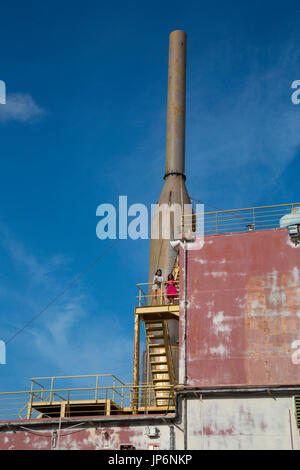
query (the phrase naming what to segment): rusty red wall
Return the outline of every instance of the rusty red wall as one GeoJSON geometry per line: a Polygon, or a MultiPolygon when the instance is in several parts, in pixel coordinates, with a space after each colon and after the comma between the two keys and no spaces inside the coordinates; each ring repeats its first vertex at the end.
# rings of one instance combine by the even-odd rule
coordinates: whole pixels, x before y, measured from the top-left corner
{"type": "MultiPolygon", "coordinates": [[[[291,243],[285,229],[267,230],[210,236],[205,238],[204,247],[200,250],[187,250],[187,295],[188,301],[187,318],[187,374],[189,378],[188,385],[196,386],[247,385],[265,385],[300,384],[300,366],[292,362],[292,353],[297,358],[291,344],[300,338],[300,246],[296,247],[291,243]]],[[[183,325],[183,305],[181,302],[180,325],[180,383],[183,383],[184,369],[183,325]]],[[[183,279],[183,272],[181,268],[181,284],[183,279]]],[[[183,262],[183,253],[181,252],[181,265],[183,262]]],[[[183,285],[181,285],[181,296],[183,291],[183,285]]]]}
{"type": "MultiPolygon", "coordinates": [[[[168,424],[164,424],[153,422],[150,425],[157,428],[158,432],[157,436],[150,437],[146,434],[149,427],[149,418],[145,416],[145,420],[143,420],[139,423],[122,422],[122,418],[119,419],[119,423],[109,424],[105,419],[97,424],[93,423],[93,418],[87,420],[83,418],[84,423],[77,427],[73,427],[72,423],[66,423],[63,418],[63,428],[59,431],[59,423],[54,425],[51,419],[39,423],[40,420],[23,420],[11,422],[11,425],[0,430],[0,450],[56,450],[60,449],[65,450],[120,450],[122,446],[131,446],[138,450],[165,449],[169,449],[170,441],[170,429],[168,424]]],[[[180,435],[176,443],[181,444],[182,439],[180,435]]]]}

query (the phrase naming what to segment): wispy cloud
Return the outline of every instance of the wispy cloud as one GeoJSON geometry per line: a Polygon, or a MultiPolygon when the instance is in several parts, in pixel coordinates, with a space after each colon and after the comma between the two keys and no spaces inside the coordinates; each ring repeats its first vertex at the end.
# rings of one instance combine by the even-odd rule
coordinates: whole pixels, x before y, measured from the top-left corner
{"type": "Polygon", "coordinates": [[[23,265],[27,270],[31,277],[33,282],[38,283],[48,283],[49,281],[48,275],[62,265],[66,265],[69,261],[64,255],[58,254],[55,255],[49,259],[40,260],[24,247],[23,243],[16,239],[11,232],[5,225],[0,223],[0,243],[17,265],[23,265]]]}
{"type": "Polygon", "coordinates": [[[14,93],[12,94],[8,94],[6,98],[6,104],[0,105],[0,122],[4,123],[5,122],[13,121],[26,122],[31,122],[35,121],[41,117],[46,113],[40,106],[36,104],[34,100],[30,94],[18,93],[14,93]]]}
{"type": "Polygon", "coordinates": [[[295,157],[300,146],[300,132],[299,109],[291,103],[291,83],[297,76],[297,65],[299,61],[299,51],[296,43],[292,40],[278,49],[269,51],[269,61],[265,59],[262,64],[249,61],[247,73],[239,71],[235,56],[228,58],[228,63],[224,65],[224,60],[220,55],[223,50],[210,51],[211,58],[205,56],[201,62],[201,72],[194,82],[191,101],[192,117],[189,130],[191,162],[188,166],[192,168],[191,183],[194,197],[205,197],[207,201],[214,201],[222,205],[226,193],[226,201],[230,204],[252,203],[267,194],[267,189],[275,185],[286,167],[295,157]],[[211,72],[215,64],[219,64],[217,79],[211,72]],[[211,84],[204,76],[208,67],[211,84]],[[235,77],[232,70],[238,70],[235,77]]]}
{"type": "MultiPolygon", "coordinates": [[[[125,380],[130,358],[132,341],[130,336],[117,325],[112,315],[108,316],[106,312],[102,312],[98,304],[90,294],[83,281],[68,291],[38,319],[34,322],[11,343],[13,348],[25,347],[32,361],[30,374],[40,375],[49,374],[60,375],[94,373],[112,373],[120,374],[125,380]],[[115,367],[115,357],[118,357],[118,363],[115,367]]],[[[1,318],[2,332],[7,331],[8,337],[17,331],[64,288],[70,279],[66,280],[66,271],[70,271],[71,260],[61,254],[42,259],[34,254],[18,240],[6,225],[0,223],[0,249],[4,250],[21,274],[21,278],[26,279],[26,287],[23,292],[14,292],[8,289],[8,294],[12,296],[16,304],[24,307],[20,315],[18,308],[9,318],[9,325],[3,325],[8,322],[6,317],[1,318]]],[[[0,290],[7,297],[4,284],[0,290]]],[[[21,372],[26,375],[26,369],[21,372]]]]}

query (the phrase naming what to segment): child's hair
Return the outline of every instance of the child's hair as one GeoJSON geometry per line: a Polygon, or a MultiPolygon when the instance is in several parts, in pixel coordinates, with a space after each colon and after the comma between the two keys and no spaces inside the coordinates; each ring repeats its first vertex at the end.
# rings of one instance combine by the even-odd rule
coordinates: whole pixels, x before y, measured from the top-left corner
{"type": "Polygon", "coordinates": [[[174,280],[174,277],[172,273],[171,272],[168,276],[168,280],[174,280]]]}
{"type": "Polygon", "coordinates": [[[160,272],[160,277],[162,275],[162,271],[163,270],[159,269],[156,271],[156,275],[159,275],[158,273],[160,272]]]}

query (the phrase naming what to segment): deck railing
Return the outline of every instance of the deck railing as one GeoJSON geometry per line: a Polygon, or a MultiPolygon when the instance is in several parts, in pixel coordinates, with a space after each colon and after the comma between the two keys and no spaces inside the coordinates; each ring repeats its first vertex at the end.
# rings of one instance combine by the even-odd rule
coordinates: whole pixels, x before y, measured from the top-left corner
{"type": "Polygon", "coordinates": [[[32,383],[39,386],[39,389],[32,389],[27,391],[13,392],[4,392],[0,393],[0,421],[5,421],[23,419],[33,419],[48,418],[60,416],[66,417],[79,416],[88,416],[102,414],[119,414],[135,412],[140,412],[147,413],[151,408],[156,407],[153,384],[147,383],[142,383],[137,386],[124,383],[112,375],[98,375],[91,376],[53,377],[32,379],[32,383]],[[53,384],[58,379],[83,379],[86,378],[95,378],[100,385],[89,387],[82,387],[54,388],[53,386],[49,388],[44,388],[41,382],[46,379],[50,379],[53,384]],[[101,380],[101,379],[110,377],[115,380],[112,385],[101,386],[101,380]],[[103,405],[102,409],[99,405],[103,405]]]}
{"type": "Polygon", "coordinates": [[[256,207],[230,210],[210,212],[204,213],[204,218],[203,227],[195,227],[195,220],[201,220],[201,214],[187,214],[182,217],[182,231],[186,234],[193,232],[196,235],[209,235],[225,233],[240,232],[276,228],[280,228],[280,218],[291,212],[295,207],[300,207],[300,202],[281,205],[256,207]]]}
{"type": "Polygon", "coordinates": [[[172,299],[168,299],[167,294],[167,290],[168,284],[166,281],[161,283],[161,289],[157,290],[156,293],[152,290],[153,283],[141,283],[137,284],[138,291],[138,295],[136,296],[138,300],[138,306],[141,307],[151,306],[158,305],[168,305],[172,303],[178,304],[179,300],[179,281],[175,281],[175,286],[177,290],[178,295],[172,299]]]}

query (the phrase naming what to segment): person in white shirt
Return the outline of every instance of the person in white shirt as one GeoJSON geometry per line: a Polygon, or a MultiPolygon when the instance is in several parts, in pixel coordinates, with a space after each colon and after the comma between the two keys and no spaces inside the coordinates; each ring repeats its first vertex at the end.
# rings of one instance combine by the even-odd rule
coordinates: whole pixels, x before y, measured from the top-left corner
{"type": "Polygon", "coordinates": [[[162,287],[163,278],[161,269],[158,269],[153,279],[153,283],[152,288],[154,299],[154,305],[157,305],[157,294],[158,292],[160,296],[162,287]]]}

